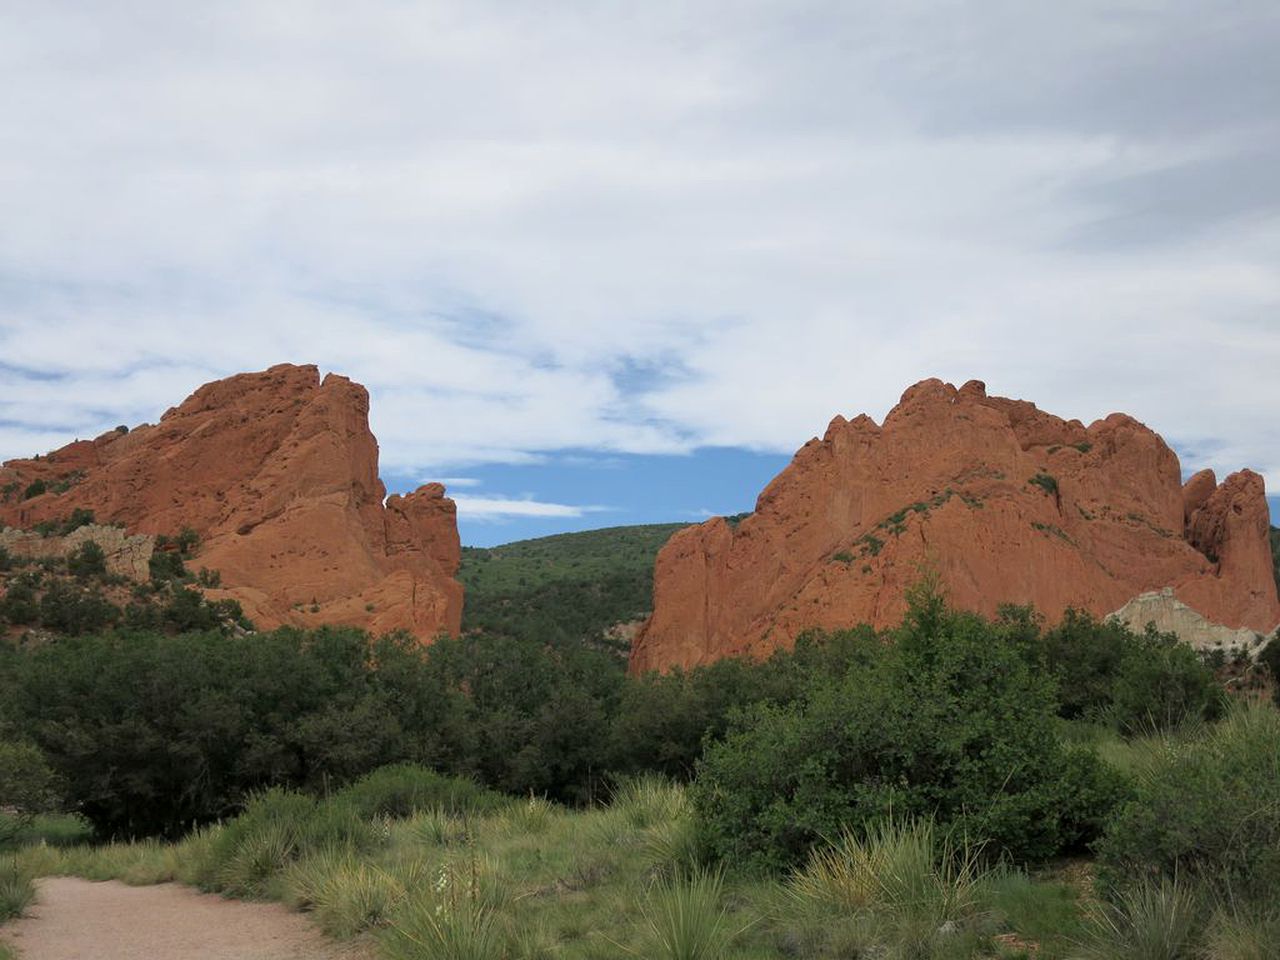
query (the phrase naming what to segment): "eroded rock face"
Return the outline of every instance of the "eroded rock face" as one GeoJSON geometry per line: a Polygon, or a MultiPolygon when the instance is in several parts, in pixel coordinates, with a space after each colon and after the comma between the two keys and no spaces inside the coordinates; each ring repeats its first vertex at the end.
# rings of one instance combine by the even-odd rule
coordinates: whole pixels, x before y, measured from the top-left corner
{"type": "Polygon", "coordinates": [[[953,605],[993,615],[1000,603],[1033,604],[1052,621],[1072,606],[1104,617],[1141,593],[1166,588],[1213,623],[1267,633],[1280,621],[1280,606],[1271,572],[1262,477],[1245,470],[1217,485],[1212,474],[1198,474],[1183,489],[1178,458],[1159,436],[1133,418],[1118,413],[1089,425],[1044,413],[1028,402],[988,396],[977,380],[960,387],[929,379],[908,389],[881,426],[865,416],[834,419],[822,440],[811,439],[760,495],[755,511],[733,528],[720,518],[676,533],[659,554],[655,569],[654,612],[632,647],[632,672],[691,666],[734,654],[766,655],[811,627],[840,628],[866,621],[881,628],[898,622],[905,609],[905,592],[926,564],[936,569],[953,605]]]}
{"type": "Polygon", "coordinates": [[[103,549],[106,569],[111,573],[139,582],[146,581],[149,576],[149,562],[154,550],[154,537],[144,534],[128,534],[121,527],[89,524],[81,527],[64,536],[43,536],[37,532],[8,528],[0,529],[0,547],[17,556],[35,559],[50,558],[65,558],[90,540],[103,549]]]}
{"type": "Polygon", "coordinates": [[[219,570],[224,589],[206,591],[211,598],[235,597],[259,627],[336,623],[357,625],[379,632],[403,627],[426,639],[460,629],[462,588],[454,577],[461,556],[454,505],[437,483],[406,495],[387,498],[377,470],[378,446],[368,426],[368,391],[344,377],[330,373],[322,382],[315,366],[278,365],[260,373],[243,374],[207,384],[156,423],[71,444],[45,458],[11,461],[0,467],[0,487],[11,492],[0,506],[0,524],[28,528],[43,520],[60,519],[77,507],[93,510],[98,522],[122,523],[129,533],[172,535],[189,526],[200,535],[200,548],[190,566],[219,570]],[[49,492],[22,499],[36,481],[43,481],[49,492]]]}
{"type": "Polygon", "coordinates": [[[1263,635],[1247,628],[1234,629],[1208,620],[1189,606],[1177,599],[1172,588],[1142,594],[1132,599],[1111,616],[1138,632],[1143,631],[1150,623],[1160,632],[1176,634],[1181,641],[1190,645],[1197,650],[1206,652],[1219,651],[1229,655],[1241,650],[1250,657],[1260,651],[1266,639],[1263,635]]]}

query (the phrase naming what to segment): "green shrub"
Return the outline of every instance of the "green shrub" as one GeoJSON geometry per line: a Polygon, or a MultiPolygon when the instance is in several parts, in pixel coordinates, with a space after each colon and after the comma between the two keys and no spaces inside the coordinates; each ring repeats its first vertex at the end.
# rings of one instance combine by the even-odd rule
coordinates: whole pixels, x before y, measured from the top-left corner
{"type": "Polygon", "coordinates": [[[92,839],[92,828],[85,820],[77,815],[52,813],[29,815],[11,813],[0,813],[0,848],[10,845],[17,847],[41,846],[53,848],[63,848],[86,844],[92,839]]]}
{"type": "Polygon", "coordinates": [[[1126,734],[1173,727],[1189,718],[1213,719],[1221,714],[1224,700],[1212,671],[1190,646],[1180,643],[1175,633],[1159,633],[1151,628],[1140,634],[1114,620],[1098,620],[1086,612],[1069,609],[1060,624],[1043,634],[1042,644],[1048,665],[1058,679],[1062,715],[1069,719],[1103,720],[1126,734]]]}
{"type": "Polygon", "coordinates": [[[58,799],[57,778],[38,748],[28,742],[0,739],[0,845],[16,842],[23,831],[29,829],[36,815],[53,809],[58,799]]]}
{"type": "Polygon", "coordinates": [[[1280,887],[1280,713],[1267,704],[1236,707],[1226,719],[1191,736],[1166,738],[1138,771],[1134,797],[1119,810],[1097,847],[1105,878],[1114,886],[1151,877],[1194,880],[1228,901],[1265,903],[1280,887]]]}
{"type": "Polygon", "coordinates": [[[1258,662],[1266,667],[1272,680],[1273,688],[1273,698],[1276,705],[1280,708],[1280,630],[1270,640],[1258,655],[1258,662]]]}
{"type": "Polygon", "coordinates": [[[100,631],[118,622],[121,615],[120,609],[106,599],[98,590],[60,580],[54,580],[45,590],[40,601],[40,624],[47,629],[72,636],[87,634],[100,631]]]}
{"type": "Polygon", "coordinates": [[[4,596],[0,600],[0,618],[16,626],[27,626],[37,622],[40,615],[40,608],[36,592],[31,583],[24,577],[18,577],[9,583],[4,596]]]}
{"type": "MultiPolygon", "coordinates": [[[[44,537],[57,536],[65,536],[82,527],[95,523],[95,513],[91,510],[76,507],[69,515],[60,519],[49,519],[36,523],[33,528],[44,537]]],[[[66,487],[58,491],[55,487],[54,492],[65,492],[66,487]]]]}
{"type": "Polygon", "coordinates": [[[107,575],[106,556],[105,551],[96,541],[87,540],[67,557],[68,572],[80,579],[86,579],[92,577],[103,577],[107,575]]]}
{"type": "Polygon", "coordinates": [[[406,818],[422,811],[439,810],[451,815],[495,810],[506,802],[504,798],[466,778],[444,775],[417,765],[405,763],[381,767],[340,791],[334,799],[349,806],[366,819],[377,817],[406,818]]]}
{"type": "Polygon", "coordinates": [[[157,537],[157,548],[148,561],[150,579],[154,582],[159,583],[185,580],[189,575],[183,561],[182,555],[178,552],[159,549],[159,540],[157,537]]]}
{"type": "Polygon", "coordinates": [[[801,703],[760,707],[743,715],[723,742],[709,744],[691,794],[715,852],[733,862],[775,867],[799,863],[817,841],[891,816],[936,817],[941,828],[956,827],[976,841],[990,841],[989,852],[1033,861],[1088,843],[1121,793],[1118,778],[1085,750],[1068,750],[1058,739],[1054,682],[1041,661],[1032,624],[1022,618],[989,622],[975,615],[950,611],[927,589],[913,591],[910,609],[892,644],[880,645],[875,659],[814,689],[801,703]]]}
{"type": "Polygon", "coordinates": [[[341,851],[356,853],[372,850],[385,840],[384,834],[347,805],[328,801],[320,802],[306,795],[272,788],[251,798],[242,814],[227,823],[211,840],[197,874],[200,886],[236,896],[249,897],[262,896],[290,864],[304,856],[321,851],[341,851]]]}
{"type": "Polygon", "coordinates": [[[24,490],[23,495],[24,500],[33,498],[45,494],[48,488],[46,481],[42,479],[37,479],[29,484],[24,490]]]}
{"type": "Polygon", "coordinates": [[[356,630],[281,631],[245,636],[206,633],[171,636],[149,633],[72,637],[22,650],[0,672],[0,708],[8,711],[19,732],[38,746],[65,783],[68,801],[105,836],[181,835],[197,824],[235,815],[248,793],[275,783],[320,792],[340,786],[388,762],[465,756],[465,750],[448,745],[466,734],[455,718],[455,695],[433,682],[421,645],[409,637],[390,637],[375,641],[356,630]]]}
{"type": "Polygon", "coordinates": [[[1046,495],[1057,496],[1059,492],[1059,485],[1057,479],[1052,475],[1045,472],[1039,472],[1027,481],[1033,485],[1040,487],[1046,495]]]}
{"type": "Polygon", "coordinates": [[[1225,697],[1212,672],[1201,660],[1193,648],[1180,642],[1175,634],[1161,634],[1150,628],[1144,634],[1136,635],[1128,646],[1114,680],[1111,706],[1103,715],[1121,732],[1130,733],[1153,729],[1170,729],[1187,720],[1215,719],[1222,715],[1225,705],[1225,697]]]}

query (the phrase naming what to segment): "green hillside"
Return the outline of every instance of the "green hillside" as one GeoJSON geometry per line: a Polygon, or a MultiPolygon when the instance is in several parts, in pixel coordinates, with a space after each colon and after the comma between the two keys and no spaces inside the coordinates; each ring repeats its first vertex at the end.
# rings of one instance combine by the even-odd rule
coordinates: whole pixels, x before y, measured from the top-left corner
{"type": "Polygon", "coordinates": [[[466,587],[463,628],[543,643],[581,643],[606,647],[625,657],[627,642],[604,637],[610,625],[640,619],[651,610],[653,562],[659,549],[684,523],[616,527],[526,540],[491,548],[463,547],[459,578],[466,587]]]}

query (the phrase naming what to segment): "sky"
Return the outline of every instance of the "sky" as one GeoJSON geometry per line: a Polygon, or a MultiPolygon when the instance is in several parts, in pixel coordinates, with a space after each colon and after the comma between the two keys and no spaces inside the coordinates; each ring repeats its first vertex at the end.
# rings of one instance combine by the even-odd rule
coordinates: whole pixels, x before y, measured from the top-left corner
{"type": "Polygon", "coordinates": [[[928,376],[985,380],[991,390],[1085,422],[1121,409],[1160,431],[1190,470],[1254,468],[1280,493],[1280,7],[1273,0],[1049,2],[1034,0],[835,2],[406,2],[0,2],[0,458],[33,454],[116,425],[152,421],[204,381],[285,361],[315,363],[366,384],[389,488],[444,478],[458,499],[463,542],[486,544],[584,527],[701,517],[750,509],[761,486],[837,413],[883,416],[909,384],[928,376]]]}

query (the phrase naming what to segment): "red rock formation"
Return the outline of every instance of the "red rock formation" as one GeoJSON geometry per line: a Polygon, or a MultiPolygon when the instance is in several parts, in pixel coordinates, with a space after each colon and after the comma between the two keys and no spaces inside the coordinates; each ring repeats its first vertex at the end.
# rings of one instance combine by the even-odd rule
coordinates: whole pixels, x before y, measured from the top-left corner
{"type": "Polygon", "coordinates": [[[1214,622],[1267,632],[1280,622],[1280,605],[1271,571],[1263,481],[1247,470],[1216,486],[1212,474],[1199,474],[1182,488],[1178,458],[1159,436],[1131,417],[1116,413],[1087,427],[1040,411],[1031,403],[988,396],[976,380],[960,388],[930,379],[908,389],[881,427],[866,416],[834,419],[822,440],[811,439],[760,495],[755,511],[734,528],[720,518],[677,532],[659,554],[655,569],[654,612],[632,648],[631,671],[687,667],[734,654],[766,655],[811,627],[836,628],[866,622],[882,627],[898,622],[905,608],[904,593],[926,563],[936,568],[952,603],[992,615],[1001,602],[1030,603],[1053,621],[1071,606],[1106,616],[1140,593],[1171,586],[1178,597],[1214,622]]]}
{"type": "Polygon", "coordinates": [[[99,521],[121,522],[131,533],[172,534],[191,526],[202,538],[191,566],[219,570],[224,588],[209,595],[235,597],[259,627],[335,623],[359,625],[376,632],[405,628],[424,638],[459,630],[463,589],[454,577],[461,556],[454,504],[435,483],[408,495],[387,497],[377,471],[378,447],[368,425],[369,396],[363,387],[333,373],[321,380],[316,366],[279,365],[261,373],[244,374],[207,384],[155,424],[75,442],[41,459],[11,461],[0,467],[0,487],[11,491],[0,507],[0,524],[28,527],[42,520],[64,517],[77,507],[92,509],[99,521]],[[52,492],[20,500],[35,480],[44,480],[52,492]]]}

